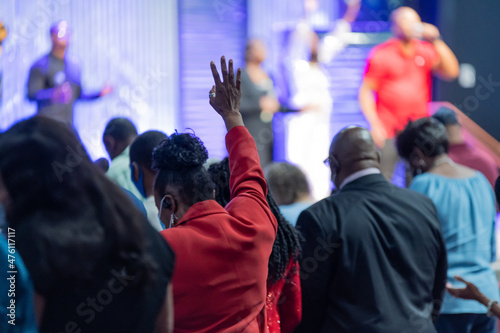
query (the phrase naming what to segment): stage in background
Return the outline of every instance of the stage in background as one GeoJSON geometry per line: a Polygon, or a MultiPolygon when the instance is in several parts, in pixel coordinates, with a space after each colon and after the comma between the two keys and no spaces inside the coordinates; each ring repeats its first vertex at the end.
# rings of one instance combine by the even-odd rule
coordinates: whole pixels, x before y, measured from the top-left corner
{"type": "Polygon", "coordinates": [[[83,68],[82,79],[84,89],[98,91],[106,82],[114,86],[113,94],[92,102],[78,102],[75,106],[75,125],[83,141],[93,158],[107,156],[102,143],[102,132],[108,120],[116,116],[129,117],[141,132],[150,129],[157,129],[170,133],[179,126],[178,113],[179,80],[178,75],[178,53],[177,0],[154,0],[148,1],[128,0],[112,1],[90,0],[1,0],[0,5],[0,18],[8,28],[9,34],[3,45],[3,53],[0,60],[3,74],[3,93],[0,114],[0,130],[4,130],[18,120],[33,115],[37,106],[26,99],[26,86],[29,68],[34,61],[50,51],[49,27],[53,22],[63,19],[68,20],[73,32],[68,53],[79,58],[83,68]]]}

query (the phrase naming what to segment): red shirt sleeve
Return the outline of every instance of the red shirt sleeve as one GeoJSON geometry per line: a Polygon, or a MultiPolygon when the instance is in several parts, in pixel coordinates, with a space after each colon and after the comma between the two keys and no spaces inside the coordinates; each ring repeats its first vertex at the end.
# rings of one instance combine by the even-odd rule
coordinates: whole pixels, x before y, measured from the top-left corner
{"type": "Polygon", "coordinates": [[[277,222],[269,207],[266,197],[267,193],[267,184],[261,167],[255,142],[245,126],[237,126],[230,130],[226,136],[226,145],[229,155],[230,179],[230,186],[231,202],[226,206],[226,210],[233,216],[248,220],[251,216],[254,224],[262,224],[265,222],[262,218],[263,214],[271,221],[275,234],[277,229],[277,222]]]}
{"type": "Polygon", "coordinates": [[[429,70],[432,70],[440,61],[440,57],[433,44],[423,41],[421,44],[422,50],[422,54],[424,58],[426,64],[429,64],[429,70]]]}

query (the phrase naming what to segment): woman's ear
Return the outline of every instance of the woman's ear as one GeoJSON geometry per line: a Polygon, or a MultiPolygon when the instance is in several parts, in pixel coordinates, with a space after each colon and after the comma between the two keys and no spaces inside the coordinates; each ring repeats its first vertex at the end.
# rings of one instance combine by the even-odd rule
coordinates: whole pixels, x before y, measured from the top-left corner
{"type": "Polygon", "coordinates": [[[410,154],[408,162],[411,165],[409,166],[417,167],[421,167],[421,162],[425,156],[420,149],[421,148],[416,147],[415,146],[410,154]]]}
{"type": "Polygon", "coordinates": [[[131,167],[132,165],[132,175],[133,179],[135,182],[139,181],[140,175],[140,168],[137,162],[132,162],[131,167]]]}
{"type": "Polygon", "coordinates": [[[168,194],[166,194],[163,199],[162,202],[163,207],[160,208],[164,209],[168,209],[172,212],[170,213],[175,213],[177,209],[178,209],[176,200],[174,199],[172,195],[168,194]]]}

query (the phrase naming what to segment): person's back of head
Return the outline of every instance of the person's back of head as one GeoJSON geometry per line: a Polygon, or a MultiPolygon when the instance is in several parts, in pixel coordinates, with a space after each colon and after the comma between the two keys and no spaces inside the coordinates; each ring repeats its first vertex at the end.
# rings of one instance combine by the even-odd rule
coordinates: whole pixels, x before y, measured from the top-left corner
{"type": "Polygon", "coordinates": [[[332,176],[332,180],[338,189],[343,181],[349,176],[355,172],[370,168],[376,168],[380,169],[380,154],[370,133],[366,128],[355,126],[348,126],[340,131],[333,139],[330,148],[330,153],[328,159],[332,176]]]}
{"type": "Polygon", "coordinates": [[[202,141],[193,134],[187,133],[179,133],[175,132],[162,142],[153,152],[153,169],[158,172],[155,179],[154,190],[155,200],[162,203],[159,208],[162,221],[165,225],[172,224],[174,218],[181,219],[183,215],[192,205],[205,200],[213,199],[213,184],[207,171],[203,165],[208,160],[208,153],[202,141]],[[166,220],[163,216],[170,216],[170,223],[166,220]]]}
{"type": "Polygon", "coordinates": [[[404,160],[408,161],[410,168],[415,169],[420,168],[422,172],[426,172],[431,165],[430,161],[441,155],[448,153],[449,144],[446,129],[442,123],[435,119],[430,118],[422,118],[415,121],[410,121],[402,132],[397,136],[396,144],[398,153],[404,160]]]}
{"type": "Polygon", "coordinates": [[[112,118],[107,124],[104,131],[103,136],[103,142],[108,153],[111,159],[113,159],[122,153],[130,144],[137,136],[138,132],[135,126],[129,119],[125,118],[112,118]]]}
{"type": "Polygon", "coordinates": [[[47,276],[35,275],[34,280],[46,278],[72,284],[76,288],[103,274],[104,265],[124,267],[132,271],[143,270],[145,279],[137,279],[138,284],[145,283],[151,275],[154,266],[146,255],[142,223],[147,223],[145,219],[120,189],[107,179],[103,173],[94,166],[80,141],[69,128],[59,122],[43,117],[34,117],[14,125],[0,137],[0,178],[9,197],[6,206],[7,219],[11,226],[21,232],[28,233],[33,238],[30,246],[39,251],[40,256],[36,258],[29,256],[25,258],[27,266],[36,264],[47,276]]]}
{"type": "Polygon", "coordinates": [[[285,162],[281,162],[279,163],[273,163],[266,168],[266,178],[270,192],[271,192],[278,205],[289,205],[298,201],[305,200],[311,200],[311,196],[310,187],[305,174],[300,168],[292,164],[285,162]]]}
{"type": "Polygon", "coordinates": [[[165,133],[158,131],[151,130],[143,133],[137,137],[131,144],[129,153],[130,163],[132,167],[132,178],[140,193],[146,198],[152,195],[152,191],[155,173],[152,166],[153,162],[153,151],[160,143],[168,137],[165,133]]]}

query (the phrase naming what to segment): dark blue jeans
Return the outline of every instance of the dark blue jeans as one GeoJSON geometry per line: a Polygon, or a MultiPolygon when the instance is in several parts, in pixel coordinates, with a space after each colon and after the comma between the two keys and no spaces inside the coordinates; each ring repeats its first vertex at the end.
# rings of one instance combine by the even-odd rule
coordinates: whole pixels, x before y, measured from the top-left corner
{"type": "Polygon", "coordinates": [[[497,333],[496,321],[496,317],[490,318],[485,315],[487,314],[471,314],[465,313],[463,314],[441,314],[438,318],[435,325],[438,333],[497,333]]]}

